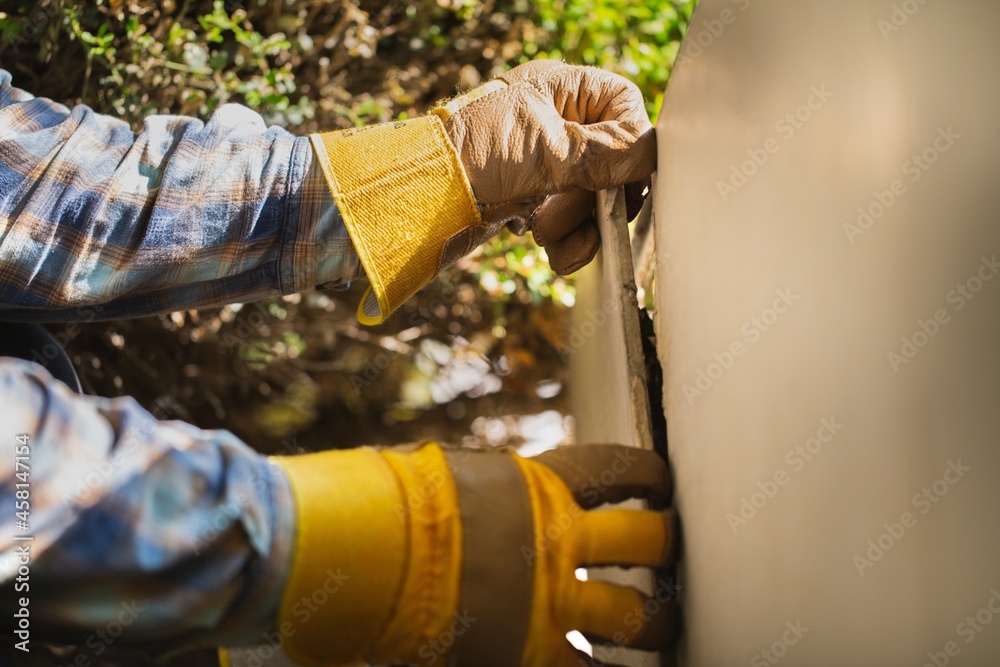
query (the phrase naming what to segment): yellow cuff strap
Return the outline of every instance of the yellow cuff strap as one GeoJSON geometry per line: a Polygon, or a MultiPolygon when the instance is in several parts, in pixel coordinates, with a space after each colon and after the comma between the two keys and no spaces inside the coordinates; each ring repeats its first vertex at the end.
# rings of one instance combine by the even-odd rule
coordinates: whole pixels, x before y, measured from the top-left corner
{"type": "Polygon", "coordinates": [[[358,308],[358,319],[364,325],[377,325],[438,273],[447,240],[460,231],[481,221],[470,184],[439,116],[432,114],[416,119],[312,135],[311,140],[333,196],[371,285],[358,308]]]}
{"type": "Polygon", "coordinates": [[[409,567],[398,601],[397,611],[388,625],[384,636],[370,656],[371,660],[381,663],[401,663],[433,664],[440,658],[438,642],[454,622],[459,602],[461,566],[461,521],[456,487],[443,452],[437,444],[428,444],[411,453],[401,453],[384,450],[383,455],[400,480],[405,491],[404,505],[396,508],[399,515],[406,515],[409,538],[409,567]]]}
{"type": "Polygon", "coordinates": [[[552,577],[561,571],[575,572],[578,563],[566,563],[565,555],[573,550],[559,548],[568,537],[562,533],[566,528],[559,521],[568,521],[570,529],[581,514],[574,510],[575,503],[566,502],[570,492],[559,489],[566,487],[553,471],[530,460],[515,456],[514,460],[524,476],[532,510],[532,519],[535,532],[534,552],[538,555],[534,569],[533,595],[528,635],[521,658],[521,664],[526,665],[558,664],[558,654],[549,640],[552,634],[548,631],[555,621],[551,616],[556,600],[568,598],[567,591],[553,589],[553,584],[576,585],[575,576],[572,583],[552,577]],[[559,535],[556,541],[546,536],[546,530],[551,535],[559,535]]]}
{"type": "Polygon", "coordinates": [[[440,117],[445,122],[453,115],[470,103],[487,95],[498,90],[506,88],[508,84],[501,80],[495,79],[487,83],[459,96],[440,104],[431,110],[432,112],[440,117]]]}
{"type": "Polygon", "coordinates": [[[416,662],[424,645],[447,628],[458,604],[461,539],[456,490],[440,447],[430,443],[406,454],[365,448],[277,458],[290,482],[296,502],[297,528],[293,559],[280,609],[278,630],[288,639],[284,648],[291,658],[304,665],[346,665],[363,660],[389,663],[416,662]]]}

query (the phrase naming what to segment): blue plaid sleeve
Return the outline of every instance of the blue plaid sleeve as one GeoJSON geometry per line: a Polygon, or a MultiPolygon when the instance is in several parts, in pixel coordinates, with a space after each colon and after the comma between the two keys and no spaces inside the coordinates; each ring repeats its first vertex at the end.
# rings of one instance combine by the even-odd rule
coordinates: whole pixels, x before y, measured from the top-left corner
{"type": "Polygon", "coordinates": [[[281,469],[225,431],[203,431],[181,422],[159,422],[129,398],[107,399],[76,395],[35,363],[0,358],[0,588],[0,610],[9,621],[26,599],[30,617],[30,642],[46,641],[84,646],[98,655],[114,643],[114,649],[141,646],[154,652],[205,645],[261,643],[263,634],[274,628],[294,531],[293,499],[281,469]]]}
{"type": "Polygon", "coordinates": [[[10,73],[0,69],[0,319],[52,321],[92,318],[96,304],[102,318],[117,318],[251,300],[346,282],[360,274],[358,259],[306,137],[296,137],[279,127],[266,127],[260,115],[234,103],[220,107],[207,122],[183,116],[150,115],[137,135],[123,121],[98,114],[82,104],[71,109],[12,87],[10,73]]]}

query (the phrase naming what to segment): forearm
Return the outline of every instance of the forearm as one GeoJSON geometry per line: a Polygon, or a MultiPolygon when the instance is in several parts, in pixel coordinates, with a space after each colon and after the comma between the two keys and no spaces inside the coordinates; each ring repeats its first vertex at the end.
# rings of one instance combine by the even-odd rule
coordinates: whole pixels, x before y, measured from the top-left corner
{"type": "Polygon", "coordinates": [[[70,109],[48,100],[36,99],[10,85],[10,76],[0,69],[0,267],[0,318],[26,320],[104,319],[258,299],[351,280],[359,274],[358,260],[308,141],[277,127],[266,128],[260,115],[237,105],[221,106],[206,123],[181,116],[150,116],[137,135],[122,121],[98,114],[83,105],[70,109]]]}
{"type": "Polygon", "coordinates": [[[4,615],[13,613],[20,597],[28,597],[33,640],[83,645],[102,641],[97,633],[127,616],[127,627],[115,641],[117,647],[141,645],[154,651],[204,645],[259,643],[264,632],[273,629],[294,531],[293,507],[287,481],[280,469],[226,431],[203,431],[179,422],[160,422],[129,398],[112,400],[75,395],[33,363],[0,359],[0,422],[4,427],[0,481],[0,587],[12,592],[18,568],[17,548],[28,546],[30,574],[23,592],[0,597],[4,615]],[[14,451],[19,433],[27,435],[30,513],[26,532],[15,525],[16,476],[14,451]],[[12,541],[13,535],[32,535],[31,541],[12,541]]]}

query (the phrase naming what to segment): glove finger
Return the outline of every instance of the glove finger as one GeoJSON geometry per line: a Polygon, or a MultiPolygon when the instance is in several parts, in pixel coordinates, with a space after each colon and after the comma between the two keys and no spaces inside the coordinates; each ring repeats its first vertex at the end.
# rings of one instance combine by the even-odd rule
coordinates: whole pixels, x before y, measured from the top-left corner
{"type": "Polygon", "coordinates": [[[646,498],[661,502],[669,501],[671,491],[671,482],[667,464],[655,452],[622,445],[607,444],[565,446],[546,451],[534,457],[535,461],[545,464],[560,476],[567,485],[577,503],[583,508],[592,508],[604,503],[615,503],[630,498],[646,498]]]}
{"type": "Polygon", "coordinates": [[[528,118],[533,118],[545,140],[533,142],[553,186],[547,192],[565,192],[575,187],[595,191],[642,181],[650,177],[656,166],[656,145],[654,131],[645,109],[642,95],[637,86],[623,77],[597,68],[562,65],[562,67],[549,66],[540,73],[525,79],[531,84],[530,93],[523,92],[524,84],[512,87],[509,92],[512,108],[523,106],[528,118]]]}
{"type": "Polygon", "coordinates": [[[551,124],[545,127],[548,137],[542,150],[548,150],[547,163],[555,165],[551,174],[553,192],[564,192],[572,188],[580,188],[594,191],[616,187],[649,178],[656,167],[656,144],[654,131],[647,122],[642,126],[626,121],[613,120],[590,124],[565,122],[560,125],[551,124]]]}
{"type": "MultiPolygon", "coordinates": [[[[647,180],[656,166],[656,150],[654,132],[646,111],[642,94],[635,84],[622,76],[597,68],[565,65],[561,68],[550,66],[537,72],[531,81],[549,99],[564,122],[563,126],[574,168],[566,175],[575,180],[556,189],[561,192],[571,185],[594,191],[647,180]]],[[[558,143],[552,146],[566,146],[558,143]]]]}
{"type": "Polygon", "coordinates": [[[600,247],[600,236],[595,219],[591,218],[563,239],[545,247],[550,266],[557,275],[568,275],[578,270],[590,262],[595,256],[600,247]]]}
{"type": "MultiPolygon", "coordinates": [[[[595,219],[596,193],[585,190],[573,190],[569,192],[546,197],[532,214],[530,225],[537,243],[544,247],[564,238],[587,220],[595,219]]],[[[631,221],[637,216],[644,203],[651,183],[650,178],[643,181],[626,184],[624,188],[627,220],[631,221]]],[[[483,206],[484,211],[495,206],[483,206]]]]}
{"type": "MultiPolygon", "coordinates": [[[[645,596],[644,608],[654,610],[650,617],[651,622],[642,626],[638,634],[633,638],[627,639],[625,643],[590,633],[582,632],[587,640],[594,646],[608,646],[612,647],[625,646],[633,649],[658,651],[669,647],[675,644],[680,635],[682,613],[678,601],[672,597],[663,602],[645,596]]],[[[627,621],[634,627],[641,626],[640,612],[636,609],[634,614],[627,621]]]]}
{"type": "Polygon", "coordinates": [[[637,85],[621,75],[596,67],[572,65],[550,60],[546,61],[533,61],[514,68],[498,77],[509,85],[528,82],[550,100],[563,119],[576,123],[586,124],[615,120],[633,123],[643,129],[651,127],[645,108],[642,94],[637,85]]]}
{"type": "Polygon", "coordinates": [[[610,565],[658,567],[672,563],[676,556],[677,530],[676,513],[672,508],[662,512],[647,510],[601,510],[585,513],[583,519],[586,538],[583,542],[583,553],[577,565],[596,566],[610,565]]]}
{"type": "Polygon", "coordinates": [[[596,205],[596,193],[584,190],[572,190],[572,191],[546,197],[534,212],[531,219],[531,227],[534,238],[539,245],[545,247],[566,237],[593,216],[596,205]]]}
{"type": "Polygon", "coordinates": [[[645,107],[643,96],[637,85],[619,74],[595,67],[577,67],[567,66],[575,80],[561,81],[550,72],[545,79],[554,103],[565,119],[587,124],[611,120],[632,125],[641,130],[652,128],[645,107]]]}
{"type": "Polygon", "coordinates": [[[480,206],[480,214],[489,232],[484,241],[499,232],[502,227],[506,226],[519,236],[524,234],[531,226],[532,215],[544,204],[545,199],[527,202],[508,202],[496,204],[488,204],[480,206]]]}
{"type": "Polygon", "coordinates": [[[640,182],[629,183],[624,186],[624,191],[626,206],[626,217],[628,221],[634,220],[639,213],[648,194],[648,190],[651,186],[651,179],[648,178],[640,182]]]}
{"type": "Polygon", "coordinates": [[[667,647],[676,640],[679,623],[679,609],[673,598],[664,603],[651,599],[634,589],[600,581],[576,582],[573,602],[562,617],[570,627],[579,631],[589,638],[644,650],[659,650],[667,647]]]}

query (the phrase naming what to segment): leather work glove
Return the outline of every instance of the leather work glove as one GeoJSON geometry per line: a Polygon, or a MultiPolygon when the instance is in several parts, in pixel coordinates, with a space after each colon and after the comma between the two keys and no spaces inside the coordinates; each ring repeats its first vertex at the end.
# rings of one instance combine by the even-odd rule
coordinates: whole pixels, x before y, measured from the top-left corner
{"type": "Polygon", "coordinates": [[[598,68],[567,65],[559,61],[539,60],[523,64],[498,77],[506,86],[492,82],[452,101],[434,112],[446,118],[446,130],[461,156],[487,226],[498,230],[506,222],[516,233],[530,227],[537,243],[546,249],[552,269],[559,275],[571,274],[593,259],[601,243],[594,214],[597,190],[625,185],[627,217],[630,221],[639,211],[656,162],[655,138],[638,87],[623,77],[598,68]],[[479,137],[485,127],[502,135],[484,144],[479,137]],[[496,88],[497,95],[474,104],[484,89],[496,88]]]}
{"type": "MultiPolygon", "coordinates": [[[[595,640],[651,650],[664,648],[674,641],[678,625],[677,603],[652,601],[635,589],[575,577],[577,567],[596,565],[661,566],[674,559],[676,532],[673,511],[608,509],[586,511],[600,504],[636,497],[665,501],[671,492],[667,466],[655,453],[617,445],[566,446],[527,460],[505,450],[445,449],[431,442],[407,450],[363,448],[278,458],[291,483],[296,501],[299,528],[278,621],[286,657],[300,665],[399,664],[510,667],[516,665],[555,667],[588,664],[587,657],[570,646],[565,633],[574,629],[595,640]]],[[[222,661],[235,667],[253,662],[235,648],[222,661]]]]}
{"type": "Polygon", "coordinates": [[[484,85],[432,109],[430,115],[410,120],[312,135],[314,149],[371,286],[359,307],[358,317],[363,324],[377,324],[440,272],[508,225],[519,234],[530,228],[539,244],[545,247],[556,273],[570,273],[591,260],[600,244],[593,213],[596,190],[625,185],[630,217],[635,214],[656,162],[655,138],[638,87],[622,77],[593,67],[570,66],[559,61],[533,61],[515,68],[484,85]]]}

